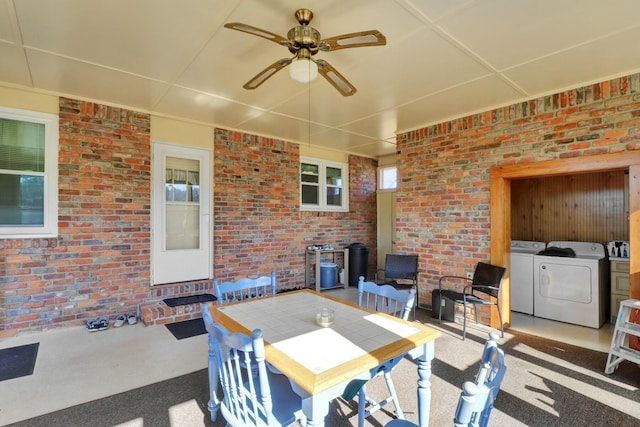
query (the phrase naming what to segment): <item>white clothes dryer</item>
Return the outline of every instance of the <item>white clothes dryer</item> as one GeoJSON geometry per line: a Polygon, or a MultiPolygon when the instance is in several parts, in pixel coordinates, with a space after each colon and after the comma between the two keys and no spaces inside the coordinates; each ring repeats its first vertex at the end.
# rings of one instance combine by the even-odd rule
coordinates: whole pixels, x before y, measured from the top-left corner
{"type": "Polygon", "coordinates": [[[540,317],[599,329],[606,320],[608,304],[608,264],[605,254],[604,246],[598,243],[563,241],[548,242],[545,253],[552,252],[553,248],[572,249],[576,257],[564,256],[534,255],[534,316],[540,317]]]}
{"type": "Polygon", "coordinates": [[[545,242],[514,240],[511,241],[510,272],[511,294],[511,310],[530,315],[534,315],[534,285],[533,262],[533,256],[545,248],[545,242]]]}

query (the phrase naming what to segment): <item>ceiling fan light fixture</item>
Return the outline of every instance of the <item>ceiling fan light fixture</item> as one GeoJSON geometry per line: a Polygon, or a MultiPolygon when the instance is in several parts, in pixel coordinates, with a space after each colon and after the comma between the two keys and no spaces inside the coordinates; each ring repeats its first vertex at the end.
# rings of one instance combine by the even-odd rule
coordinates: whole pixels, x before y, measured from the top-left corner
{"type": "Polygon", "coordinates": [[[289,67],[290,76],[292,79],[301,83],[307,83],[316,79],[318,74],[318,68],[317,64],[313,61],[306,59],[300,59],[292,62],[289,67]]]}

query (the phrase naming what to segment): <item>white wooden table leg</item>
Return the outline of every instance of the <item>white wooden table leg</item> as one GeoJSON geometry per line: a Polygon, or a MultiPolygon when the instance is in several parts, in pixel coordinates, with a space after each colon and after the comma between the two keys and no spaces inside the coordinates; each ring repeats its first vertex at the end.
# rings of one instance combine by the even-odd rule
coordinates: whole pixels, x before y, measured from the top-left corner
{"type": "Polygon", "coordinates": [[[419,423],[420,427],[428,427],[429,421],[431,398],[431,384],[430,380],[431,374],[431,364],[435,354],[435,343],[432,341],[424,345],[424,354],[417,359],[418,380],[418,387],[417,391],[419,423]]]}

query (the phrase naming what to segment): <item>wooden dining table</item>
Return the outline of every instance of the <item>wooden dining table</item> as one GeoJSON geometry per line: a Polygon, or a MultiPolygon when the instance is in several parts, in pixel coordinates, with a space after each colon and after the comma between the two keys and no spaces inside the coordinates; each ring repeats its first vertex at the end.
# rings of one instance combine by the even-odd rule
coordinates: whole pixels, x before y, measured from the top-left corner
{"type": "Polygon", "coordinates": [[[406,355],[417,361],[417,387],[419,423],[422,427],[428,426],[431,396],[431,362],[434,356],[435,339],[440,336],[441,332],[417,322],[405,321],[396,317],[363,308],[349,302],[307,289],[256,299],[252,299],[225,305],[211,305],[210,310],[214,321],[221,324],[232,332],[241,332],[249,334],[256,329],[262,330],[265,344],[266,360],[275,368],[288,377],[295,392],[301,397],[303,410],[308,419],[308,426],[324,426],[331,401],[344,393],[347,386],[356,386],[374,375],[378,366],[395,357],[406,355]],[[329,327],[318,326],[315,315],[324,308],[332,309],[335,314],[334,324],[329,327]]]}

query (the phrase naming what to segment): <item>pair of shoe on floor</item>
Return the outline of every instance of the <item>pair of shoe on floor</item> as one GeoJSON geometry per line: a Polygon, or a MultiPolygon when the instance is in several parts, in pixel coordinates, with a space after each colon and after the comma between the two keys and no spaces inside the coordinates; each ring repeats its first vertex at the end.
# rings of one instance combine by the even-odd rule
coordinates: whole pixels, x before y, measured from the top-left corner
{"type": "MultiPolygon", "coordinates": [[[[102,331],[108,329],[109,325],[109,321],[108,317],[105,316],[101,317],[95,318],[88,321],[86,327],[89,332],[102,331]]],[[[123,314],[118,316],[114,322],[114,327],[121,327],[126,322],[132,325],[137,323],[137,315],[134,313],[130,313],[125,316],[123,314]]]]}
{"type": "Polygon", "coordinates": [[[95,318],[88,321],[86,327],[89,332],[91,332],[100,331],[108,329],[109,325],[109,321],[107,317],[97,317],[99,318],[95,318]]]}
{"type": "Polygon", "coordinates": [[[130,313],[125,316],[124,314],[118,315],[114,323],[114,327],[119,327],[123,326],[126,322],[131,325],[136,324],[137,322],[137,315],[134,313],[130,313]]]}

